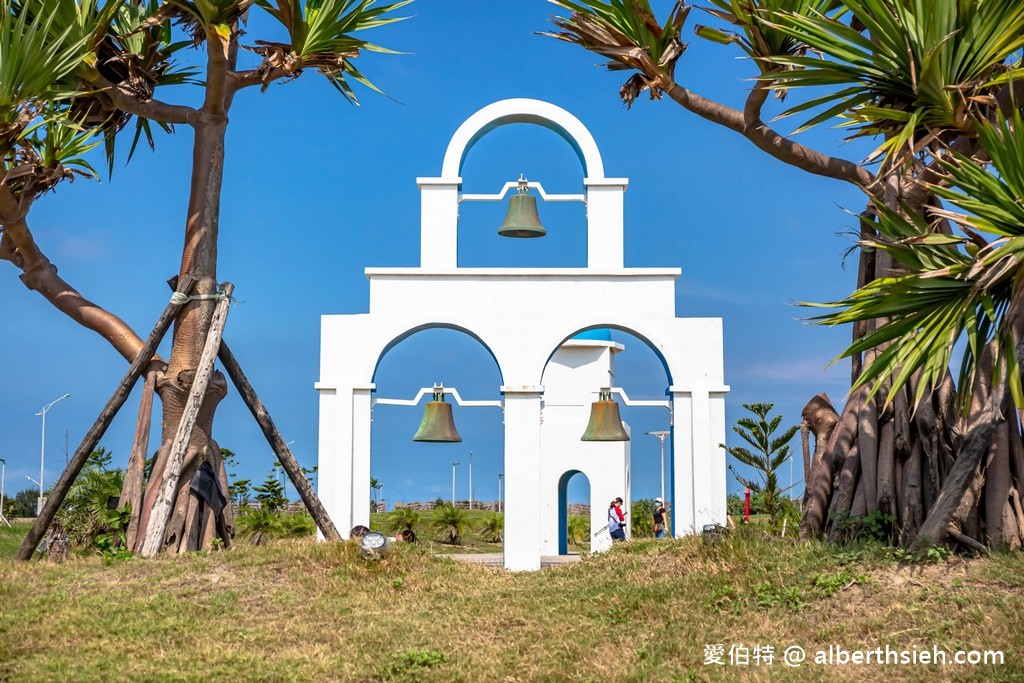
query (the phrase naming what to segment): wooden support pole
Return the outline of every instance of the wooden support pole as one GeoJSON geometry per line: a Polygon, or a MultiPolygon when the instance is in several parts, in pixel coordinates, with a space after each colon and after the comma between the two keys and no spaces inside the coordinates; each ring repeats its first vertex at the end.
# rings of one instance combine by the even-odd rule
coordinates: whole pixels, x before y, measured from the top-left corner
{"type": "Polygon", "coordinates": [[[150,519],[140,551],[141,556],[152,557],[163,548],[165,530],[172,512],[185,455],[213,369],[228,311],[233,285],[225,282],[220,289],[222,297],[215,308],[208,333],[184,411],[173,441],[162,483],[153,505],[150,519]]]}
{"type": "MultiPolygon", "coordinates": [[[[131,364],[126,374],[75,452],[18,551],[16,559],[25,561],[30,559],[79,473],[119,410],[127,399],[136,382],[155,354],[159,344],[184,302],[176,303],[177,297],[172,297],[143,346],[131,364]]],[[[179,283],[177,293],[188,295],[195,283],[195,279],[186,275],[179,283]]]]}
{"type": "Polygon", "coordinates": [[[126,544],[128,548],[134,548],[141,511],[142,495],[144,480],[145,461],[147,456],[152,415],[153,398],[155,389],[156,372],[151,371],[146,375],[133,444],[125,474],[124,484],[118,504],[121,508],[127,503],[130,507],[130,520],[126,535],[126,544]]]}
{"type": "Polygon", "coordinates": [[[222,341],[219,353],[220,360],[236,388],[260,426],[265,436],[288,475],[325,539],[333,541],[341,540],[340,534],[288,448],[272,419],[246,377],[226,343],[222,341]]]}

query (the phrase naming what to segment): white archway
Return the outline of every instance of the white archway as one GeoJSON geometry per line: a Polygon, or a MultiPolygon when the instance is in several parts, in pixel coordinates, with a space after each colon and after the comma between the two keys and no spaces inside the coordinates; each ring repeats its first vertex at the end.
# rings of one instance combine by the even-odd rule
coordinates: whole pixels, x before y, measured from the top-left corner
{"type": "MultiPolygon", "coordinates": [[[[542,552],[541,506],[549,504],[542,491],[558,489],[542,479],[548,472],[567,470],[541,467],[557,455],[546,448],[542,429],[545,366],[567,338],[582,330],[600,326],[617,327],[641,336],[663,358],[673,383],[668,389],[676,424],[671,456],[675,464],[674,534],[698,532],[704,523],[725,523],[726,454],[717,445],[725,441],[723,343],[721,318],[675,318],[675,285],[679,268],[623,268],[623,196],[628,180],[606,178],[594,138],[576,118],[556,106],[534,100],[515,99],[495,103],[474,114],[459,128],[448,147],[440,178],[418,178],[421,195],[421,267],[365,269],[370,282],[370,309],[367,314],[322,316],[320,395],[320,497],[340,531],[368,521],[370,425],[374,367],[391,344],[415,330],[436,325],[455,327],[475,337],[494,355],[503,383],[506,530],[504,565],[513,570],[539,569],[542,552]],[[512,122],[544,125],[570,140],[588,175],[584,180],[588,233],[587,268],[459,268],[456,259],[460,170],[465,154],[485,133],[512,122]]],[[[617,475],[590,469],[586,473],[594,489],[626,485],[612,482],[617,475]]],[[[606,445],[576,442],[573,454],[606,445]]],[[[608,458],[628,458],[628,450],[608,458]]]]}

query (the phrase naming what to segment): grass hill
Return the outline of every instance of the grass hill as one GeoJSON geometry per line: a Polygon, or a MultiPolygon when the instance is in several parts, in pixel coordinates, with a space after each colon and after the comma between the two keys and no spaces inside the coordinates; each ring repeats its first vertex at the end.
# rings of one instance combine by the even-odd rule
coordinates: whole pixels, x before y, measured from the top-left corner
{"type": "MultiPolygon", "coordinates": [[[[425,544],[398,544],[383,561],[363,561],[352,543],[322,544],[309,539],[278,540],[261,547],[242,545],[231,551],[128,560],[105,566],[97,555],[74,557],[60,564],[0,560],[0,680],[405,681],[755,681],[1024,680],[1024,629],[1020,628],[1024,559],[1021,553],[971,560],[950,556],[915,564],[878,545],[842,549],[765,539],[757,530],[743,529],[714,544],[695,538],[668,541],[636,540],[576,563],[524,574],[461,563],[432,554],[425,544]],[[813,664],[790,668],[781,661],[786,646],[815,650],[891,648],[912,651],[1002,650],[1004,663],[974,666],[813,664]],[[723,665],[705,664],[710,646],[721,645],[723,665]],[[750,664],[729,664],[730,649],[742,658],[745,649],[750,664]],[[774,648],[772,665],[766,664],[767,645],[774,648]]],[[[0,529],[0,552],[9,558],[25,530],[0,529]]]]}

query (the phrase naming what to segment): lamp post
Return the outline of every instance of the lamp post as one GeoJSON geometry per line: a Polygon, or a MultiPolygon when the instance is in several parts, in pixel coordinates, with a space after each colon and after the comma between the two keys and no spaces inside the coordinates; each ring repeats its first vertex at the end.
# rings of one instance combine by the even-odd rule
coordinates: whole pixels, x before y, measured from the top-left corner
{"type": "Polygon", "coordinates": [[[455,505],[456,474],[456,466],[461,463],[456,461],[457,462],[452,462],[452,489],[451,502],[453,509],[455,505]]]}
{"type": "Polygon", "coordinates": [[[473,495],[472,472],[472,459],[473,453],[471,449],[469,452],[469,507],[471,511],[473,508],[473,495]]]}
{"type": "Polygon", "coordinates": [[[646,434],[654,436],[658,438],[660,442],[661,452],[661,484],[660,493],[662,502],[665,503],[665,472],[664,449],[664,441],[670,432],[666,431],[655,431],[651,432],[646,432],[646,434]]]}
{"type": "Polygon", "coordinates": [[[44,491],[43,487],[44,475],[45,443],[45,430],[46,414],[53,405],[62,400],[70,397],[69,392],[45,406],[40,412],[35,414],[42,416],[41,456],[40,473],[39,484],[40,488],[39,497],[37,501],[37,516],[41,513],[44,491]]]}
{"type": "Polygon", "coordinates": [[[4,497],[5,475],[6,463],[5,459],[0,458],[0,519],[9,526],[12,526],[3,514],[4,504],[4,497]]]}

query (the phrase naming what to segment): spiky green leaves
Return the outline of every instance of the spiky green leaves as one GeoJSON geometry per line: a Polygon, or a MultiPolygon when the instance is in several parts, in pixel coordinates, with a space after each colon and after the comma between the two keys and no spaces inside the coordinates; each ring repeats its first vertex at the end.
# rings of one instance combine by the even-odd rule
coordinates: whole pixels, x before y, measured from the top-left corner
{"type": "Polygon", "coordinates": [[[333,86],[351,102],[356,103],[357,99],[348,81],[349,77],[374,91],[381,92],[351,62],[362,49],[380,52],[392,52],[353,34],[406,19],[391,14],[413,0],[406,0],[380,6],[371,0],[257,0],[259,5],[282,24],[288,32],[290,43],[286,44],[257,41],[258,47],[252,49],[264,57],[264,70],[268,73],[283,73],[290,76],[299,74],[303,68],[314,68],[326,76],[333,86]]]}
{"type": "Polygon", "coordinates": [[[676,63],[687,48],[679,36],[690,9],[682,0],[675,2],[664,24],[657,20],[647,0],[548,0],[554,4],[571,12],[570,17],[555,17],[551,21],[563,31],[557,33],[541,32],[542,35],[577,44],[610,60],[604,65],[611,70],[633,69],[638,72],[627,81],[620,93],[627,105],[631,105],[636,96],[644,90],[650,90],[652,98],[657,98],[668,85],[659,75],[664,73],[669,79],[673,78],[676,63]]]}
{"type": "Polygon", "coordinates": [[[996,358],[988,381],[1007,375],[1016,405],[1024,409],[1024,399],[1015,349],[1024,320],[1024,156],[1024,122],[1018,109],[1009,120],[998,115],[995,122],[972,121],[992,168],[987,168],[959,154],[941,163],[945,173],[944,183],[930,188],[959,210],[929,209],[929,220],[880,207],[877,225],[878,236],[861,245],[886,251],[906,269],[906,274],[872,281],[844,300],[822,305],[836,310],[813,319],[821,325],[882,318],[886,321],[847,349],[841,358],[878,346],[884,350],[864,370],[856,385],[870,384],[876,393],[891,376],[894,390],[900,388],[919,372],[915,398],[921,400],[930,386],[937,386],[946,372],[957,341],[964,340],[959,383],[965,407],[969,404],[971,389],[981,369],[982,352],[986,344],[995,341],[996,358]],[[935,221],[946,219],[956,232],[938,231],[935,221]]]}
{"type": "Polygon", "coordinates": [[[885,136],[875,155],[903,155],[917,153],[929,145],[948,142],[945,136],[972,132],[971,116],[983,118],[992,108],[992,89],[997,81],[1019,68],[1019,52],[1024,46],[1024,4],[1017,0],[843,0],[841,10],[830,15],[779,11],[774,19],[778,30],[803,43],[812,55],[777,55],[771,61],[791,68],[782,74],[773,74],[774,88],[820,87],[831,92],[789,109],[784,115],[819,110],[800,130],[841,115],[856,129],[854,136],[885,136]]]}

